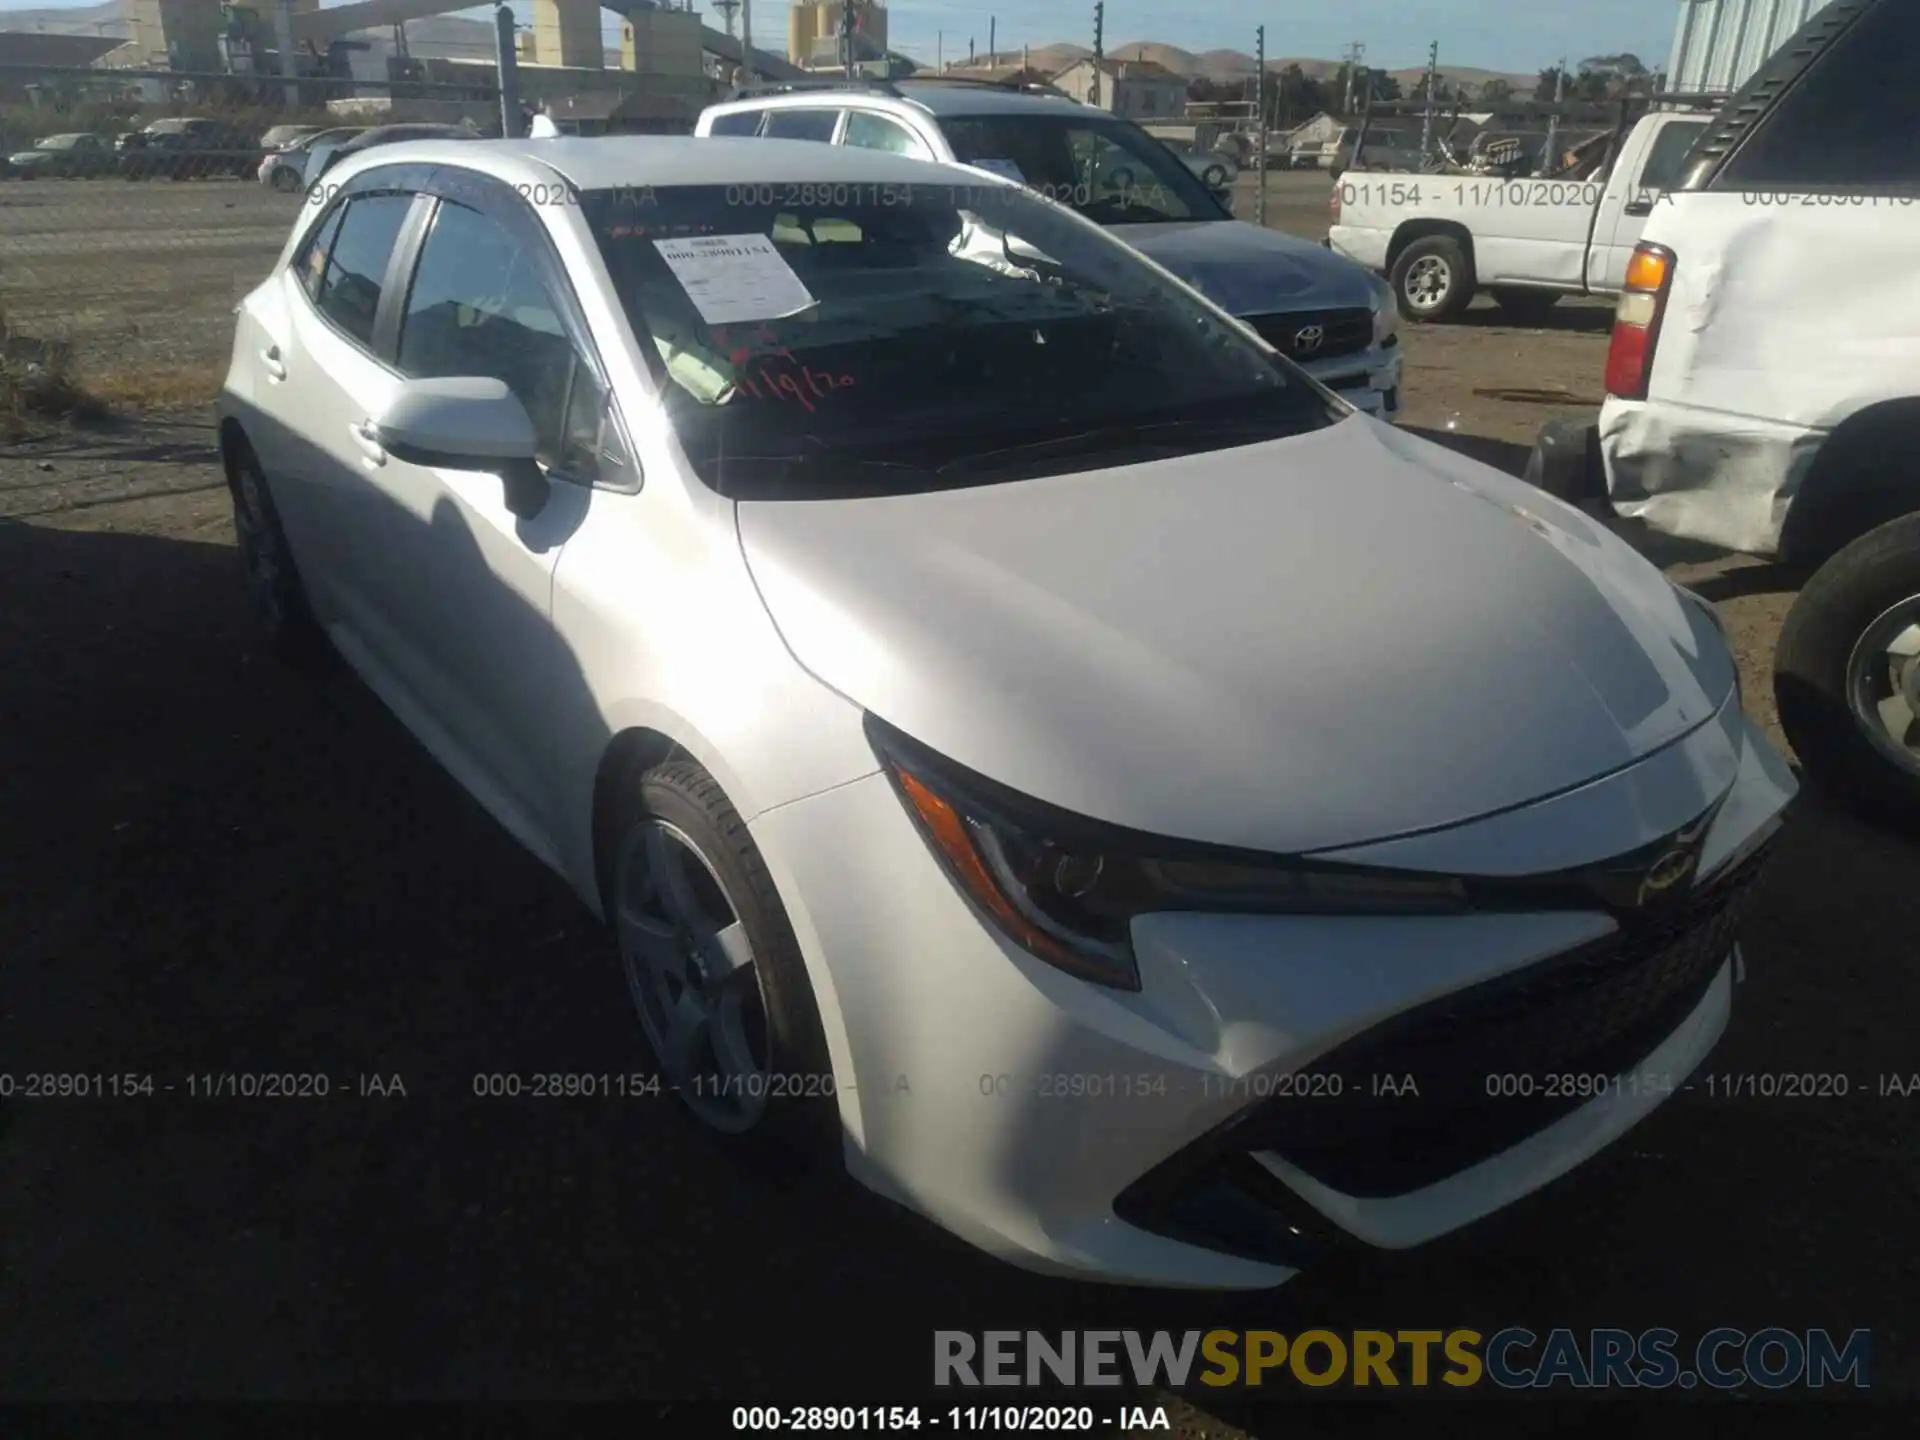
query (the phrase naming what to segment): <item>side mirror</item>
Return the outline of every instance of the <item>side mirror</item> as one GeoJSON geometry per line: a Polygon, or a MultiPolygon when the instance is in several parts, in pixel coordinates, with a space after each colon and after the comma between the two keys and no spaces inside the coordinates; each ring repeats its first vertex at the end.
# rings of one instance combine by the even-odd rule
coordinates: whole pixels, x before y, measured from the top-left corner
{"type": "Polygon", "coordinates": [[[375,421],[381,446],[398,460],[422,466],[493,473],[503,480],[507,509],[523,519],[538,514],[548,500],[549,486],[536,461],[537,437],[524,406],[503,381],[489,376],[404,380],[375,421]]]}

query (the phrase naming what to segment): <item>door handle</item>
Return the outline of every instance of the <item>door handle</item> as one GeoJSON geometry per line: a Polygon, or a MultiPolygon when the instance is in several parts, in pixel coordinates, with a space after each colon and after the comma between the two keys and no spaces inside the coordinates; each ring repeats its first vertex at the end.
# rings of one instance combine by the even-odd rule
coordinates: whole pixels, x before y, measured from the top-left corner
{"type": "Polygon", "coordinates": [[[371,420],[349,424],[349,430],[370,464],[383,465],[387,459],[387,453],[380,439],[378,429],[371,420]]]}
{"type": "Polygon", "coordinates": [[[1642,218],[1651,216],[1654,203],[1653,199],[1644,195],[1625,205],[1623,213],[1629,217],[1642,218]]]}
{"type": "Polygon", "coordinates": [[[270,346],[260,353],[262,366],[269,378],[276,382],[286,380],[287,371],[277,346],[270,346]]]}

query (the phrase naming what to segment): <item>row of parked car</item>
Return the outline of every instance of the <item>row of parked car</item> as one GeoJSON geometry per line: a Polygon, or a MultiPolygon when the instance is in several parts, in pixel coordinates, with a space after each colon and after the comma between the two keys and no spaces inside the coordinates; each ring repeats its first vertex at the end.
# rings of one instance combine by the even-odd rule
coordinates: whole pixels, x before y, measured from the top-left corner
{"type": "MultiPolygon", "coordinates": [[[[30,147],[0,157],[0,175],[16,178],[90,179],[116,176],[127,179],[252,177],[283,192],[296,192],[303,186],[305,160],[317,142],[343,143],[370,131],[366,126],[283,125],[258,133],[214,117],[167,117],[139,129],[120,132],[65,132],[42,137],[30,147]]],[[[416,129],[421,127],[381,127],[388,129],[416,129]]]]}

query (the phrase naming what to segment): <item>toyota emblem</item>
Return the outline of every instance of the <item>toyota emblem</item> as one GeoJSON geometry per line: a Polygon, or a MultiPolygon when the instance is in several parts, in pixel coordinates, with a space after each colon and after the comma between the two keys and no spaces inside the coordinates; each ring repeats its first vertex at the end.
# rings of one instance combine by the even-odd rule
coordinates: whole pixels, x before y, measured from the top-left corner
{"type": "Polygon", "coordinates": [[[1326,334],[1324,327],[1319,325],[1309,325],[1297,330],[1293,338],[1293,351],[1299,355],[1308,355],[1318,351],[1325,342],[1326,334]]]}

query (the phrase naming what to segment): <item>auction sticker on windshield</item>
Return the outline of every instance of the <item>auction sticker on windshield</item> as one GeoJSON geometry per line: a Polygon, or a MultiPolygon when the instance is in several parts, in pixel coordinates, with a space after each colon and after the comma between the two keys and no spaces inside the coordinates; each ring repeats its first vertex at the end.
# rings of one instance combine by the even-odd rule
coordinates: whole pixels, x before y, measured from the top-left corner
{"type": "Polygon", "coordinates": [[[654,241],[656,248],[707,324],[714,325],[781,319],[795,315],[817,302],[765,233],[724,236],[703,236],[654,241]]]}

